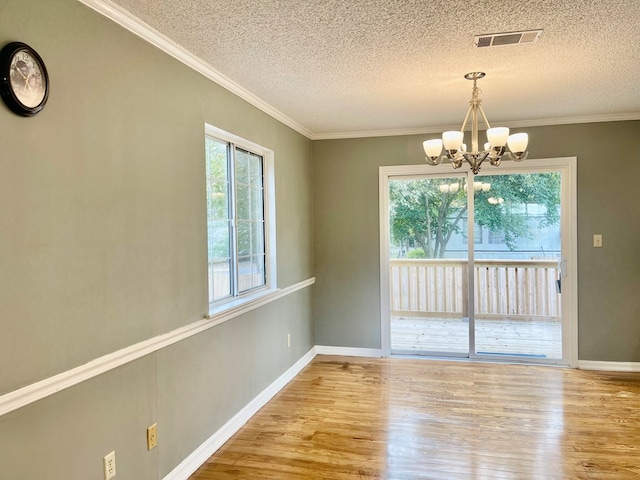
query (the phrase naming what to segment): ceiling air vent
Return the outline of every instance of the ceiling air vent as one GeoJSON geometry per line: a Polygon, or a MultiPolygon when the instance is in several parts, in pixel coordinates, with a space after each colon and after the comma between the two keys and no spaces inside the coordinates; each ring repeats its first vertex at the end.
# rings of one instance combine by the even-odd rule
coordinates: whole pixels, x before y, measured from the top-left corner
{"type": "Polygon", "coordinates": [[[500,33],[480,35],[474,36],[474,44],[478,47],[502,46],[507,45],[531,43],[537,42],[544,30],[540,29],[538,30],[533,30],[517,32],[500,33]]]}

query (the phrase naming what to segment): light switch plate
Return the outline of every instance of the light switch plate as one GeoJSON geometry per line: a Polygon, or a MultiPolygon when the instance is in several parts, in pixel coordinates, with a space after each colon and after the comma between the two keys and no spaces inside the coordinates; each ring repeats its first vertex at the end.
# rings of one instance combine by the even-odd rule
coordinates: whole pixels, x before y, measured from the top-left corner
{"type": "Polygon", "coordinates": [[[593,246],[596,247],[602,247],[602,235],[600,234],[594,234],[593,237],[593,246]]]}
{"type": "Polygon", "coordinates": [[[148,450],[150,450],[156,447],[157,445],[157,423],[154,423],[154,424],[147,428],[147,446],[148,450]]]}

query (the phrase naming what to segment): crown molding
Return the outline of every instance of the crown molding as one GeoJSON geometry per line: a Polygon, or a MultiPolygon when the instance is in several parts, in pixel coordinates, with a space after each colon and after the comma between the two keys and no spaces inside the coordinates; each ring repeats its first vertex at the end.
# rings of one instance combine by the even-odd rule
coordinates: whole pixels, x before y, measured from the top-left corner
{"type": "MultiPolygon", "coordinates": [[[[302,125],[289,117],[240,85],[216,70],[211,66],[126,10],[109,0],[77,0],[81,3],[106,17],[201,74],[302,135],[311,140],[324,140],[433,134],[438,134],[443,131],[460,129],[459,125],[430,127],[317,133],[302,125]]],[[[508,121],[510,128],[516,128],[588,123],[640,120],[640,112],[633,113],[614,114],[516,121],[508,121]]]]}
{"type": "Polygon", "coordinates": [[[216,70],[205,62],[121,7],[108,0],[77,0],[81,3],[106,17],[194,70],[223,87],[262,111],[311,140],[313,134],[310,130],[287,116],[240,85],[216,70]]]}
{"type": "MultiPolygon", "coordinates": [[[[312,140],[326,140],[393,136],[404,136],[430,134],[440,134],[444,131],[451,130],[459,130],[460,124],[453,126],[446,126],[415,128],[359,131],[322,133],[312,134],[309,138],[312,140]]],[[[508,124],[510,128],[518,128],[548,126],[574,124],[640,120],[640,112],[633,113],[611,114],[587,116],[515,121],[503,122],[508,124]]]]}

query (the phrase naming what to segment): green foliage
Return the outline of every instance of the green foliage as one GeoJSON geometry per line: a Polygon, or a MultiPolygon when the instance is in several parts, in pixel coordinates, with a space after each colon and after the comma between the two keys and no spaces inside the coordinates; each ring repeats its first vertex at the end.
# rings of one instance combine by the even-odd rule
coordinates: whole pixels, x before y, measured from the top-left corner
{"type": "MultiPolygon", "coordinates": [[[[236,148],[234,152],[235,166],[235,214],[238,226],[237,231],[237,251],[240,256],[260,254],[264,253],[263,196],[262,158],[258,155],[236,148]]],[[[206,169],[207,177],[209,257],[213,259],[228,259],[231,255],[230,241],[231,233],[231,211],[230,186],[229,182],[231,165],[229,144],[207,136],[205,145],[207,162],[206,169]]]]}
{"type": "Polygon", "coordinates": [[[556,173],[520,174],[476,177],[476,181],[490,183],[491,189],[487,192],[477,192],[475,198],[475,224],[488,227],[493,232],[503,231],[507,248],[514,250],[517,237],[530,237],[530,231],[526,223],[529,205],[540,205],[545,207],[545,214],[539,222],[538,228],[558,224],[560,217],[560,175],[556,173]],[[492,204],[488,201],[490,197],[503,199],[503,203],[498,205],[492,204]]]}
{"type": "Polygon", "coordinates": [[[422,248],[417,248],[412,250],[408,252],[407,258],[413,259],[422,258],[427,258],[427,256],[425,252],[422,248]]]}
{"type": "Polygon", "coordinates": [[[450,183],[451,179],[436,179],[395,180],[390,182],[391,218],[391,231],[393,240],[398,243],[408,240],[412,240],[422,248],[427,258],[443,257],[448,242],[452,234],[460,231],[459,223],[466,210],[466,201],[461,186],[456,193],[444,195],[438,190],[441,184],[450,183]]]}
{"type": "Polygon", "coordinates": [[[205,142],[206,156],[207,192],[208,204],[207,209],[208,219],[209,259],[224,259],[230,257],[230,235],[229,214],[228,177],[227,144],[207,137],[205,142]]]}
{"type": "MultiPolygon", "coordinates": [[[[427,258],[444,258],[447,244],[454,233],[460,233],[462,219],[466,217],[467,209],[466,192],[463,186],[465,178],[449,178],[390,180],[390,216],[392,240],[399,244],[414,242],[423,250],[427,258]],[[444,193],[440,190],[441,185],[458,185],[444,193]]],[[[487,176],[477,176],[474,181],[490,184],[490,189],[486,191],[475,191],[475,223],[494,232],[503,232],[507,247],[513,251],[517,237],[528,237],[530,233],[526,222],[530,205],[539,205],[544,207],[544,215],[540,221],[539,228],[557,224],[560,218],[560,175],[556,173],[543,173],[539,174],[522,174],[487,176]],[[497,204],[488,202],[491,197],[502,200],[497,204]]]]}

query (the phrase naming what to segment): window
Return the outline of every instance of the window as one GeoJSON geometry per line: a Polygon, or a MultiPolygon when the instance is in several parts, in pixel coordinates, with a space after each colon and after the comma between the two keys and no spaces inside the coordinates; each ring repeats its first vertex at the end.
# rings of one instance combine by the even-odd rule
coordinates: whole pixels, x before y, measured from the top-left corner
{"type": "Polygon", "coordinates": [[[489,244],[504,244],[505,242],[505,238],[504,231],[500,230],[501,231],[497,231],[489,230],[489,238],[488,240],[489,244]]]}
{"type": "MultiPolygon", "coordinates": [[[[483,226],[476,223],[474,223],[474,244],[483,244],[483,239],[484,235],[483,226]]],[[[465,244],[467,243],[468,235],[467,236],[468,226],[468,219],[464,216],[460,226],[459,233],[465,244]]],[[[456,237],[455,231],[451,238],[455,239],[456,237]]],[[[452,221],[455,221],[455,217],[448,218],[452,221]]]]}
{"type": "Polygon", "coordinates": [[[205,131],[207,199],[209,305],[223,304],[271,287],[272,281],[275,277],[268,267],[276,263],[270,252],[275,252],[274,239],[269,237],[269,232],[275,229],[269,223],[273,216],[273,195],[269,198],[270,187],[273,183],[272,152],[264,148],[207,125],[205,131]]]}

